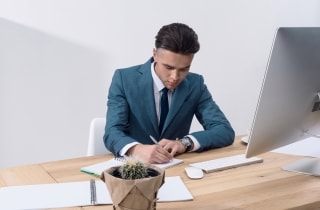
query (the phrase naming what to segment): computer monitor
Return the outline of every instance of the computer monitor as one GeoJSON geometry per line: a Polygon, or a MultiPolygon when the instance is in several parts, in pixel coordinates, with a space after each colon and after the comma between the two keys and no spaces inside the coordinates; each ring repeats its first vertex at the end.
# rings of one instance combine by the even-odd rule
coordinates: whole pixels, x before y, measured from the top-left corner
{"type": "MultiPolygon", "coordinates": [[[[265,74],[253,122],[248,137],[248,143],[246,151],[246,157],[252,157],[295,142],[313,136],[319,137],[320,131],[320,31],[320,27],[282,27],[277,29],[265,74]]],[[[282,169],[317,175],[320,175],[320,160],[308,158],[286,166],[282,169]]]]}

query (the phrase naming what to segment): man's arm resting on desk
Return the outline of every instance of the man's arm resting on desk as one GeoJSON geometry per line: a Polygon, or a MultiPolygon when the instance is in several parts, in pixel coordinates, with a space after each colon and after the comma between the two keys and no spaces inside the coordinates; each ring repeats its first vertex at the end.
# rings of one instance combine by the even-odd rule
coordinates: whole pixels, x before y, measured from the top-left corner
{"type": "Polygon", "coordinates": [[[125,155],[134,157],[143,160],[148,163],[165,163],[170,161],[173,157],[167,150],[160,145],[158,144],[148,145],[137,143],[138,144],[134,144],[126,151],[125,155]]]}
{"type": "MultiPolygon", "coordinates": [[[[175,140],[163,139],[157,144],[151,145],[144,145],[137,142],[135,143],[131,143],[127,145],[122,149],[120,154],[123,156],[125,155],[130,156],[136,157],[145,161],[149,163],[164,163],[168,162],[175,156],[186,152],[193,151],[196,149],[194,145],[195,145],[193,141],[188,137],[184,137],[186,138],[182,140],[180,139],[175,140]],[[182,141],[185,141],[189,143],[185,143],[182,141]]],[[[199,147],[198,142],[197,143],[197,147],[199,147]]]]}

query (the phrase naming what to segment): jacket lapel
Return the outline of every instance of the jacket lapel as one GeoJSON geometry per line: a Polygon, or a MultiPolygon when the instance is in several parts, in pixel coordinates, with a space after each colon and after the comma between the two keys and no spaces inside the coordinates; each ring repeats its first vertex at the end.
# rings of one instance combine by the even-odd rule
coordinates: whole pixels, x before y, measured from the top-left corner
{"type": "Polygon", "coordinates": [[[143,94],[142,94],[140,99],[138,98],[134,100],[139,100],[138,104],[139,103],[143,104],[139,107],[144,111],[142,112],[146,113],[141,116],[141,123],[146,126],[146,131],[153,131],[155,132],[149,134],[156,136],[161,136],[159,135],[158,126],[158,121],[155,106],[154,94],[153,89],[153,81],[150,70],[150,66],[152,61],[151,59],[146,63],[145,63],[139,71],[140,71],[141,75],[141,80],[137,81],[137,85],[139,89],[139,93],[145,93],[143,94]]]}

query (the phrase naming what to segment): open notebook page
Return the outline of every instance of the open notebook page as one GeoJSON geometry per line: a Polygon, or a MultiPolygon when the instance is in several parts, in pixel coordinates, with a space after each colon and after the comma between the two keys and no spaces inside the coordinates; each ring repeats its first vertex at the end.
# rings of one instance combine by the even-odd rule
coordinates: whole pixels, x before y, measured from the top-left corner
{"type": "MultiPolygon", "coordinates": [[[[0,209],[8,210],[35,209],[58,208],[64,207],[85,206],[93,205],[91,202],[91,198],[90,181],[83,181],[79,182],[56,183],[50,184],[26,185],[22,186],[0,187],[0,209]]],[[[159,190],[158,195],[159,199],[158,202],[184,201],[193,200],[193,197],[179,175],[172,177],[166,177],[165,182],[159,190]]],[[[96,192],[97,204],[113,204],[110,195],[104,182],[100,180],[96,180],[96,192]]]]}
{"type": "MultiPolygon", "coordinates": [[[[123,164],[124,163],[120,160],[116,158],[113,158],[113,159],[95,164],[84,167],[83,167],[79,170],[86,173],[92,174],[99,177],[102,173],[103,171],[107,169],[115,166],[119,166],[123,164]]],[[[173,158],[170,162],[161,164],[153,164],[153,165],[163,169],[179,164],[183,162],[183,160],[179,159],[173,158]]]]}

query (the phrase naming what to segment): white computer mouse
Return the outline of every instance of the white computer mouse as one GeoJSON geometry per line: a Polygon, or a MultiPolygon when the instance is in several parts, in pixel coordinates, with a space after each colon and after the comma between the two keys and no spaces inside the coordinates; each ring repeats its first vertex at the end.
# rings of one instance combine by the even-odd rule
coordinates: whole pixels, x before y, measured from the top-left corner
{"type": "Polygon", "coordinates": [[[185,171],[188,177],[192,179],[199,179],[203,178],[204,174],[202,169],[190,166],[189,166],[185,168],[185,171]]]}

